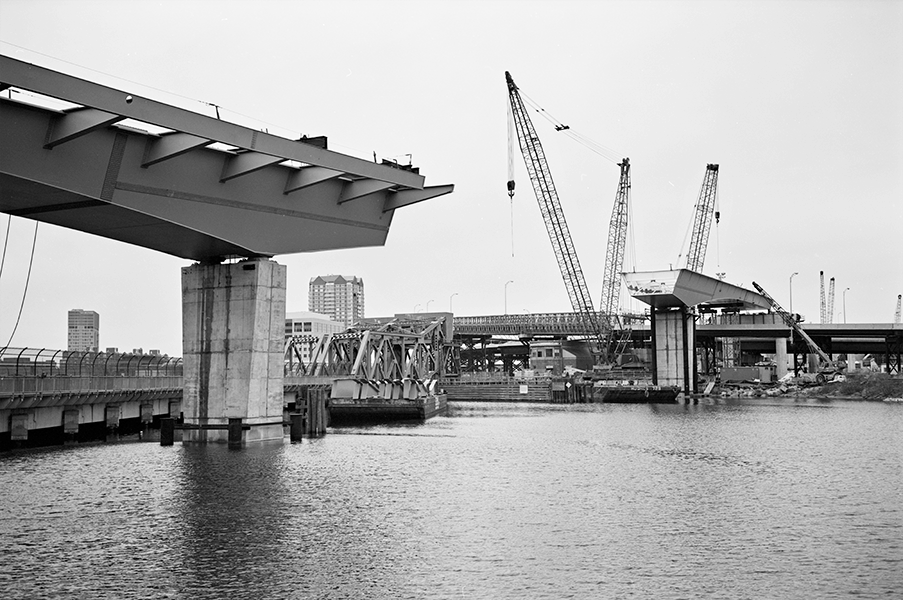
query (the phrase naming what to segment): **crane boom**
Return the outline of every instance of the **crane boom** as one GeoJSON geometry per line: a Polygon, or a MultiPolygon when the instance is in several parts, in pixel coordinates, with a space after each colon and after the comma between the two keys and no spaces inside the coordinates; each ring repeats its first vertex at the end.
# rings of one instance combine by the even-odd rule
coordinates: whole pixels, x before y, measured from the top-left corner
{"type": "Polygon", "coordinates": [[[834,315],[835,283],[835,279],[833,276],[829,281],[828,295],[827,300],[827,319],[824,323],[833,323],[834,315]]]}
{"type": "MultiPolygon", "coordinates": [[[[719,164],[708,164],[696,207],[692,233],[687,258],[687,269],[697,272],[701,272],[703,268],[715,205],[719,167],[719,164]]],[[[716,221],[720,219],[720,214],[715,213],[716,221]]]]}
{"type": "Polygon", "coordinates": [[[574,312],[578,313],[592,336],[597,352],[604,362],[609,361],[605,340],[607,332],[595,311],[586,284],[551,174],[541,143],[527,112],[518,89],[510,73],[505,71],[512,116],[517,133],[519,144],[525,163],[567,292],[574,312]]]}
{"type": "Polygon", "coordinates": [[[785,324],[789,327],[805,341],[813,354],[817,354],[822,361],[833,367],[834,363],[829,355],[825,353],[799,325],[794,317],[780,306],[775,299],[768,294],[762,287],[755,282],[751,283],[761,295],[767,299],[772,306],[772,309],[781,317],[785,324]]]}
{"type": "Polygon", "coordinates": [[[824,272],[820,271],[819,275],[820,279],[820,323],[824,324],[828,323],[827,314],[827,309],[825,289],[824,280],[824,272]]]}
{"type": "Polygon", "coordinates": [[[894,324],[899,324],[901,321],[901,299],[903,299],[903,295],[898,295],[897,300],[894,319],[894,324]]]}
{"type": "Polygon", "coordinates": [[[628,212],[630,185],[630,166],[628,158],[624,158],[618,165],[621,170],[618,188],[611,214],[600,305],[600,310],[611,325],[612,318],[619,310],[621,279],[628,227],[628,212]]]}

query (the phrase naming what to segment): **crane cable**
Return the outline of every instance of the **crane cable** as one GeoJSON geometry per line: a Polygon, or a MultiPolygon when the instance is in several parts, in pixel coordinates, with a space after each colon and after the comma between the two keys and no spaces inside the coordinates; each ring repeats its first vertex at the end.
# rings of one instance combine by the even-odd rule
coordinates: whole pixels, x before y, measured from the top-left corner
{"type": "MultiPolygon", "coordinates": [[[[9,348],[19,325],[24,306],[29,285],[35,251],[39,221],[35,221],[35,225],[32,245],[29,262],[28,270],[26,280],[18,313],[15,324],[8,341],[5,346],[9,348]]],[[[4,258],[5,256],[6,247],[4,247],[4,258]]]]}
{"type": "Polygon", "coordinates": [[[506,101],[507,108],[508,142],[508,179],[507,186],[510,204],[511,257],[515,257],[514,244],[514,220],[513,199],[515,192],[514,167],[514,143],[516,136],[514,119],[510,102],[506,101]]]}
{"type": "Polygon", "coordinates": [[[8,215],[8,221],[2,254],[2,258],[0,258],[0,278],[2,278],[3,269],[5,262],[5,258],[8,245],[11,223],[11,215],[8,215]]]}
{"type": "Polygon", "coordinates": [[[720,273],[720,237],[719,233],[720,215],[720,206],[719,201],[720,191],[720,187],[715,189],[714,214],[715,220],[716,254],[716,261],[717,269],[720,273]]]}
{"type": "Polygon", "coordinates": [[[541,116],[552,124],[556,130],[569,137],[598,155],[616,164],[622,160],[623,154],[596,142],[590,138],[573,130],[569,125],[566,125],[548,112],[532,99],[519,89],[520,94],[527,104],[541,116]]]}

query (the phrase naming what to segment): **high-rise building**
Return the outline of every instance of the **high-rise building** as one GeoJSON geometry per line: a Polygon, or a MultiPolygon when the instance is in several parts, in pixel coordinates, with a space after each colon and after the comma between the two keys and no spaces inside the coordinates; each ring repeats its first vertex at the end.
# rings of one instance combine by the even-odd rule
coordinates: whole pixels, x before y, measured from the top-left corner
{"type": "Polygon", "coordinates": [[[88,311],[80,309],[73,309],[68,312],[68,350],[75,352],[99,352],[99,314],[94,311],[88,311]]]}
{"type": "Polygon", "coordinates": [[[347,327],[353,325],[364,316],[364,284],[362,279],[355,276],[328,275],[311,278],[309,286],[309,311],[326,315],[332,320],[343,324],[347,327]]]}

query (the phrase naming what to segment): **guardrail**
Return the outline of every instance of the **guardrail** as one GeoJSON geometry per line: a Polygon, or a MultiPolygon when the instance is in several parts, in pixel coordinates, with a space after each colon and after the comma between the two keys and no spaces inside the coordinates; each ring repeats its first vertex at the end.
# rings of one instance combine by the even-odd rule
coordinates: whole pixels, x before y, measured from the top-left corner
{"type": "MultiPolygon", "coordinates": [[[[541,313],[460,317],[454,317],[453,322],[455,335],[482,334],[482,333],[504,335],[537,334],[547,333],[552,334],[587,335],[586,325],[579,313],[566,312],[564,313],[541,313]]],[[[624,314],[619,316],[620,322],[640,322],[646,319],[646,315],[636,314],[624,314]]],[[[608,317],[607,313],[597,312],[596,315],[600,322],[606,321],[608,317]]]]}
{"type": "Polygon", "coordinates": [[[182,388],[184,379],[180,376],[140,377],[123,377],[115,376],[93,377],[67,377],[63,376],[47,377],[35,377],[26,376],[12,377],[0,377],[0,396],[9,396],[39,394],[43,395],[85,393],[123,392],[149,390],[176,389],[182,388]]]}
{"type": "Polygon", "coordinates": [[[0,347],[0,376],[55,377],[138,376],[140,377],[182,376],[182,358],[151,354],[88,352],[49,349],[0,347]]]}

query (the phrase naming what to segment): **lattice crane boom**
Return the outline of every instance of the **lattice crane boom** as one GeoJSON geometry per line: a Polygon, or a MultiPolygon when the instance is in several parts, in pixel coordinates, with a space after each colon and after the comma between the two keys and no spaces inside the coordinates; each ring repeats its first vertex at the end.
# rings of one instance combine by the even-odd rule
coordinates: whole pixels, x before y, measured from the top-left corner
{"type": "Polygon", "coordinates": [[[835,278],[831,277],[829,281],[828,295],[827,300],[827,319],[824,323],[833,323],[834,316],[835,296],[835,278]]]}
{"type": "Polygon", "coordinates": [[[601,298],[599,310],[608,318],[609,323],[613,322],[611,317],[619,311],[619,306],[621,279],[628,228],[628,215],[630,184],[630,166],[628,157],[618,164],[621,170],[619,184],[612,211],[610,220],[601,298]]]}
{"type": "Polygon", "coordinates": [[[686,268],[696,272],[702,272],[712,221],[713,214],[715,214],[716,221],[720,220],[720,214],[715,211],[715,206],[719,168],[719,164],[708,164],[696,207],[690,243],[688,251],[686,268]]]}
{"type": "Polygon", "coordinates": [[[781,317],[785,324],[804,340],[812,353],[818,355],[822,362],[833,368],[837,366],[829,355],[825,353],[799,325],[795,318],[778,304],[776,300],[771,296],[756,282],[751,282],[758,292],[770,302],[773,311],[781,317]]]}
{"type": "Polygon", "coordinates": [[[824,272],[820,271],[819,275],[820,281],[820,323],[825,324],[829,322],[827,318],[827,309],[825,289],[824,280],[824,272]]]}
{"type": "Polygon", "coordinates": [[[580,314],[592,336],[598,352],[604,363],[608,360],[606,345],[606,331],[595,311],[573,243],[542,146],[517,87],[508,71],[505,72],[512,115],[519,144],[525,163],[567,292],[574,312],[580,314]]]}

